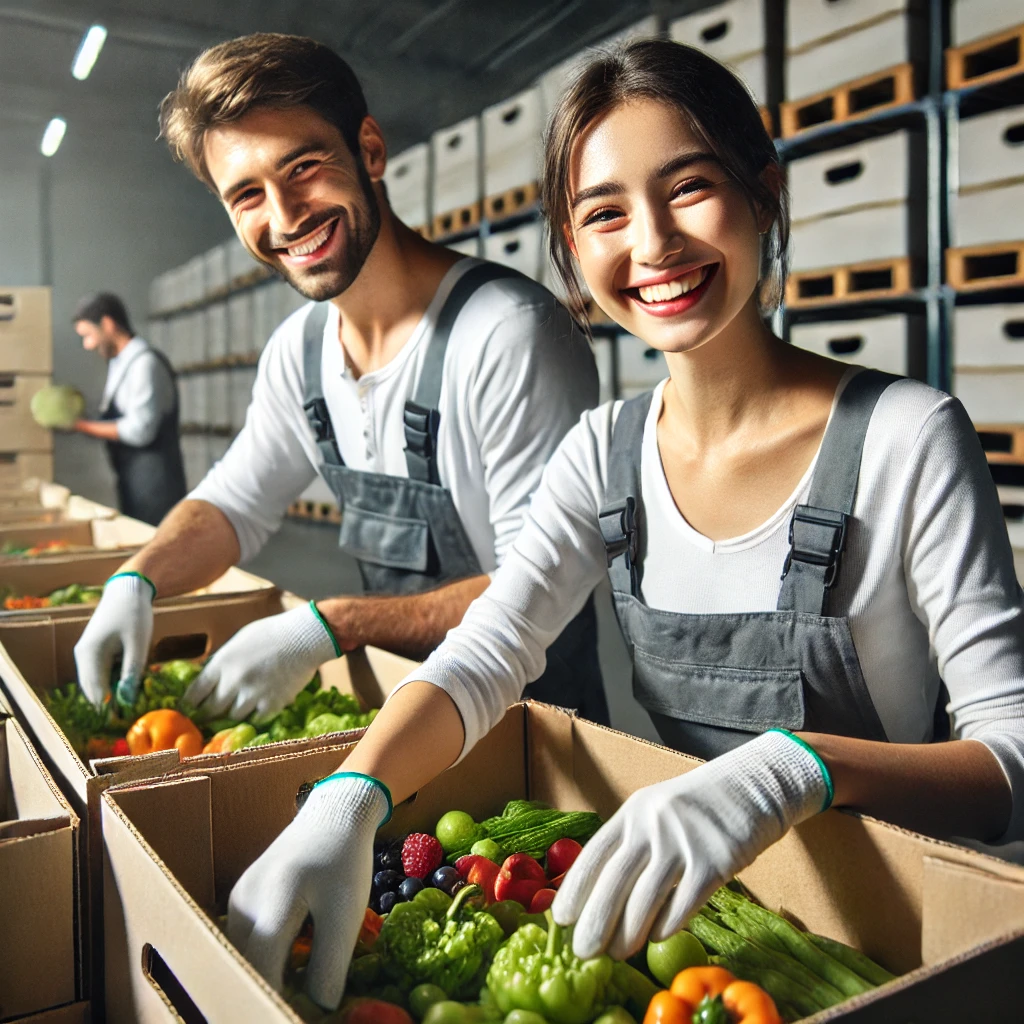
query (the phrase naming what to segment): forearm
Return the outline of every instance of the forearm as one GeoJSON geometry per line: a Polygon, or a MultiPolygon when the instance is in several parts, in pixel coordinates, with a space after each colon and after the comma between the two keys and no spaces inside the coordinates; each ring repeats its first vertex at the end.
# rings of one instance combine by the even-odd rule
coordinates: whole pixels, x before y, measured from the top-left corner
{"type": "Polygon", "coordinates": [[[109,441],[119,441],[119,435],[117,421],[100,421],[78,420],[73,427],[76,431],[91,437],[109,441]]]}
{"type": "Polygon", "coordinates": [[[237,537],[229,519],[217,508],[208,502],[187,499],[177,504],[162,522],[153,540],[123,565],[120,571],[133,571],[141,573],[153,581],[158,597],[171,597],[183,594],[212,583],[239,561],[240,551],[237,537]]]}
{"type": "Polygon", "coordinates": [[[901,744],[877,742],[817,733],[799,734],[818,752],[831,774],[835,789],[833,806],[853,809],[918,832],[942,838],[959,837],[990,841],[1003,833],[1009,822],[1012,804],[1011,793],[1004,773],[990,750],[983,743],[966,740],[927,744],[901,744]]]}
{"type": "Polygon", "coordinates": [[[460,624],[469,605],[488,587],[490,580],[487,575],[477,575],[420,594],[388,597],[340,597],[318,601],[317,606],[332,630],[341,648],[347,651],[366,645],[372,645],[413,659],[422,659],[439,645],[449,630],[460,624]]]}
{"type": "Polygon", "coordinates": [[[342,767],[346,771],[357,771],[381,780],[389,787],[395,805],[406,799],[454,763],[460,755],[464,742],[464,732],[461,717],[452,698],[437,686],[424,682],[411,682],[398,690],[385,704],[342,767]]]}

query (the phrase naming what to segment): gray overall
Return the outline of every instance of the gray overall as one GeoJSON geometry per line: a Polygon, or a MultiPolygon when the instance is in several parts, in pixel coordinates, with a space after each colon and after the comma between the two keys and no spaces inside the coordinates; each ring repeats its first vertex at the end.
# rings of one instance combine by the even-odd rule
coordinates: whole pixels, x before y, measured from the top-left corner
{"type": "MultiPolygon", "coordinates": [[[[156,436],[148,445],[137,447],[117,441],[107,441],[108,456],[116,477],[119,508],[126,515],[156,526],[176,503],[184,498],[187,490],[180,444],[178,395],[175,373],[165,355],[156,349],[146,348],[138,352],[125,367],[124,374],[133,362],[148,351],[155,355],[171,378],[174,392],[173,407],[161,420],[156,436]]],[[[100,415],[101,420],[116,420],[123,414],[116,404],[116,389],[107,406],[100,415]]]]}
{"type": "MultiPolygon", "coordinates": [[[[366,593],[412,595],[452,581],[482,574],[482,570],[449,491],[439,480],[436,451],[440,416],[438,408],[447,343],[457,315],[474,292],[488,281],[519,276],[516,272],[494,264],[484,264],[468,270],[454,286],[440,312],[429,343],[413,399],[406,402],[404,416],[408,478],[351,469],[344,464],[323,394],[321,379],[322,344],[328,313],[327,303],[315,305],[306,319],[304,333],[304,408],[322,459],[320,472],[335,496],[342,513],[339,546],[358,561],[366,593]]],[[[528,688],[523,696],[577,709],[582,716],[607,724],[608,712],[597,658],[596,617],[592,598],[549,650],[545,674],[528,688]]]]}
{"type": "Polygon", "coordinates": [[[717,614],[676,613],[648,608],[640,596],[645,548],[640,466],[644,427],[652,397],[650,392],[625,403],[615,424],[609,458],[606,503],[600,514],[617,616],[633,661],[633,692],[668,746],[706,759],[719,755],[772,727],[816,731],[874,740],[887,738],[864,681],[847,617],[828,615],[829,593],[837,578],[848,529],[858,528],[852,516],[865,434],[878,397],[897,377],[866,369],[851,379],[842,393],[822,442],[806,505],[797,505],[790,524],[790,552],[782,569],[783,581],[776,611],[717,614]]]}

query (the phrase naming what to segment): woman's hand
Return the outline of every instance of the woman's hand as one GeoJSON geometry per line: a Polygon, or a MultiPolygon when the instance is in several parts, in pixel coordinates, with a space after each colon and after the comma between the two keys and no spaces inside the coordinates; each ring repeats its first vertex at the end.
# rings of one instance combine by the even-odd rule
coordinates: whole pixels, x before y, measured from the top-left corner
{"type": "Polygon", "coordinates": [[[586,846],[568,873],[551,909],[559,925],[576,924],[572,947],[579,958],[590,958],[605,950],[618,959],[626,959],[638,950],[649,935],[658,942],[677,932],[715,889],[735,875],[793,826],[829,806],[832,785],[823,764],[810,747],[790,734],[773,730],[679,777],[642,789],[632,795],[586,846]]]}

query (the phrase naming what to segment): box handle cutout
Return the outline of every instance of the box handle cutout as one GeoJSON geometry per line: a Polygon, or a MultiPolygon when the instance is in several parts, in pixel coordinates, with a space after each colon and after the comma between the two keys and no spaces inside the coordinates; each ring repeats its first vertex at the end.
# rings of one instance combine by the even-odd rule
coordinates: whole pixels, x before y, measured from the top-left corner
{"type": "Polygon", "coordinates": [[[1024,340],[1024,320],[1019,319],[1004,321],[1003,328],[1003,332],[1008,339],[1014,341],[1020,341],[1024,340]]]}
{"type": "Polygon", "coordinates": [[[160,663],[171,660],[200,658],[206,654],[209,644],[209,636],[203,633],[164,637],[154,646],[151,662],[160,663]]]}
{"type": "Polygon", "coordinates": [[[514,240],[505,243],[503,247],[504,252],[509,255],[516,253],[522,246],[518,240],[514,240]]]}
{"type": "Polygon", "coordinates": [[[162,957],[151,944],[147,943],[142,948],[142,973],[146,979],[185,1024],[209,1024],[207,1019],[198,1008],[162,957]]]}
{"type": "Polygon", "coordinates": [[[15,307],[15,296],[10,293],[0,294],[0,322],[13,320],[15,317],[14,305],[15,307]]]}
{"type": "Polygon", "coordinates": [[[646,348],[643,353],[643,358],[649,361],[656,361],[661,354],[661,351],[653,348],[646,348]]]}
{"type": "Polygon", "coordinates": [[[723,38],[728,32],[730,28],[730,22],[726,19],[708,26],[703,29],[700,34],[703,42],[708,43],[714,42],[723,38]]]}
{"type": "Polygon", "coordinates": [[[833,355],[840,356],[848,356],[857,352],[863,347],[864,341],[861,336],[848,336],[850,337],[833,338],[828,341],[828,346],[829,350],[833,355]]]}
{"type": "Polygon", "coordinates": [[[1019,522],[1024,521],[1024,505],[1016,504],[1005,504],[1001,506],[1005,519],[1015,522],[1019,522]]]}
{"type": "Polygon", "coordinates": [[[502,113],[502,121],[507,125],[512,124],[519,119],[522,109],[520,105],[516,105],[502,113]]]}
{"type": "Polygon", "coordinates": [[[409,171],[409,165],[403,164],[398,166],[394,173],[394,177],[399,178],[405,176],[409,171]]]}
{"type": "Polygon", "coordinates": [[[1024,121],[1010,126],[1006,129],[1003,135],[1004,141],[1011,146],[1019,146],[1024,144],[1024,121]]]}
{"type": "Polygon", "coordinates": [[[863,173],[864,167],[863,161],[858,160],[830,168],[826,171],[824,176],[828,184],[835,185],[855,179],[863,173]]]}
{"type": "Polygon", "coordinates": [[[457,133],[448,138],[446,145],[451,150],[457,149],[461,146],[462,140],[461,134],[457,133]]]}

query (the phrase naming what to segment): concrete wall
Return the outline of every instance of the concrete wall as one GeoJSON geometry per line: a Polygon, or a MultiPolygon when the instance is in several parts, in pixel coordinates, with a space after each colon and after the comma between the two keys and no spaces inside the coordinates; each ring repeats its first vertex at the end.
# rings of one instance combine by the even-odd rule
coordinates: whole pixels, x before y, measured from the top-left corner
{"type": "MultiPolygon", "coordinates": [[[[76,384],[84,393],[91,411],[99,404],[106,368],[99,356],[84,352],[69,320],[75,304],[86,293],[102,289],[116,292],[123,297],[138,330],[144,331],[151,278],[227,237],[232,229],[218,203],[184,168],[174,164],[162,143],[143,134],[113,131],[89,135],[71,123],[59,152],[47,161],[38,151],[41,130],[36,124],[3,124],[0,151],[0,283],[7,285],[52,284],[54,307],[54,376],[57,381],[76,384]]],[[[55,475],[58,481],[97,500],[112,501],[114,490],[102,443],[77,435],[57,435],[55,443],[55,475]]]]}

